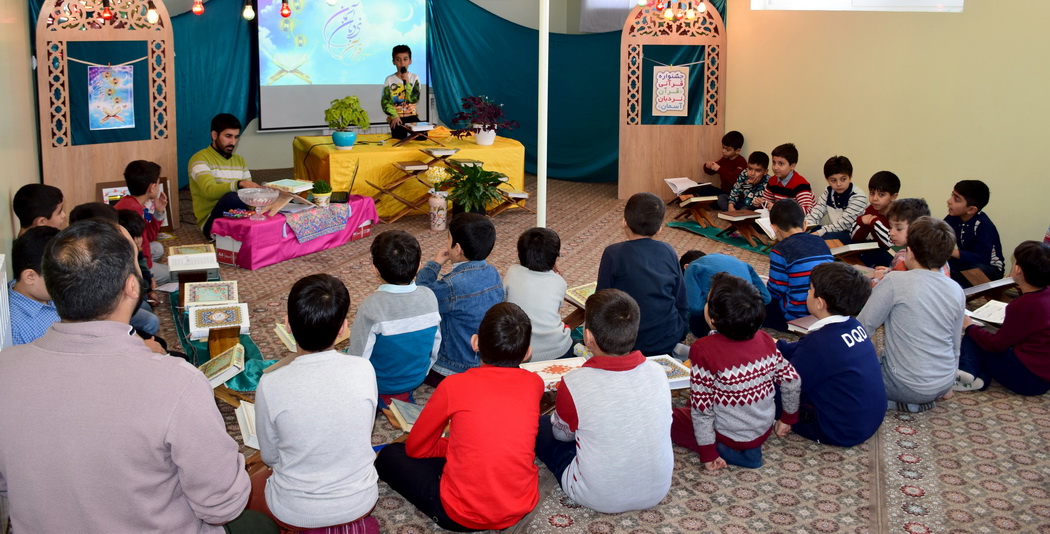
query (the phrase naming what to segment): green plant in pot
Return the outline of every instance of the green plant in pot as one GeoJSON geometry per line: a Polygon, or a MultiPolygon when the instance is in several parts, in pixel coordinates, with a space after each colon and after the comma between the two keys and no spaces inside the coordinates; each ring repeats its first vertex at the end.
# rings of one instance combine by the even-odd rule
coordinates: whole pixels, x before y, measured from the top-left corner
{"type": "Polygon", "coordinates": [[[357,133],[351,130],[352,127],[366,128],[371,124],[367,111],[361,107],[359,97],[351,95],[340,99],[332,100],[330,107],[324,111],[325,120],[332,131],[333,143],[340,149],[351,149],[356,141],[357,133]]]}
{"type": "Polygon", "coordinates": [[[314,181],[312,191],[314,202],[318,207],[327,207],[330,203],[332,192],[331,185],[326,180],[318,180],[314,181]]]}
{"type": "Polygon", "coordinates": [[[462,211],[483,213],[490,204],[500,202],[503,198],[498,189],[499,185],[507,181],[508,177],[503,173],[485,170],[480,166],[453,168],[449,169],[450,178],[443,183],[444,188],[451,187],[448,197],[452,202],[454,212],[462,211]]]}

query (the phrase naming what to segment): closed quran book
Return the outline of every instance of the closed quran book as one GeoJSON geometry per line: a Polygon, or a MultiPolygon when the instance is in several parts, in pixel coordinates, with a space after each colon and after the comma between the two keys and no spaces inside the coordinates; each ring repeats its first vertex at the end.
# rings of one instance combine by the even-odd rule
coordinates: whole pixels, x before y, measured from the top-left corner
{"type": "Polygon", "coordinates": [[[483,165],[483,162],[473,159],[455,158],[451,158],[446,160],[454,166],[463,167],[479,167],[483,165]]]}
{"type": "Polygon", "coordinates": [[[806,316],[787,321],[788,329],[790,332],[794,332],[803,335],[807,334],[809,330],[818,320],[815,316],[811,315],[806,316]]]}
{"type": "Polygon", "coordinates": [[[289,193],[296,194],[306,191],[310,191],[313,187],[313,183],[308,181],[291,179],[283,179],[264,184],[265,186],[285,191],[289,193]]]}
{"type": "Polygon", "coordinates": [[[198,306],[188,310],[189,320],[190,337],[195,340],[203,340],[208,338],[208,332],[211,328],[239,326],[241,334],[248,334],[250,324],[247,304],[241,304],[210,306],[198,306]]]}
{"type": "MultiPolygon", "coordinates": [[[[179,281],[179,273],[190,271],[204,271],[207,279],[219,279],[219,266],[216,253],[213,248],[208,252],[183,253],[169,254],[168,259],[169,273],[170,271],[172,281],[179,281]]],[[[173,249],[182,247],[169,247],[173,249]]]]}
{"type": "Polygon", "coordinates": [[[879,248],[879,244],[875,242],[862,242],[858,243],[854,243],[840,246],[830,249],[832,255],[837,256],[850,253],[859,252],[876,249],[879,248]]]}
{"type": "Polygon", "coordinates": [[[407,171],[421,171],[426,170],[430,167],[427,164],[417,160],[413,160],[411,161],[407,161],[397,162],[395,165],[400,169],[407,171]]]}
{"type": "Polygon", "coordinates": [[[584,285],[577,286],[567,289],[565,299],[569,301],[573,304],[581,308],[585,308],[585,304],[588,297],[595,293],[596,289],[596,282],[592,282],[584,285]]]}
{"type": "Polygon", "coordinates": [[[422,122],[417,122],[405,123],[405,128],[411,131],[416,132],[420,132],[433,130],[436,126],[432,123],[422,122]]]}
{"type": "Polygon", "coordinates": [[[712,202],[717,201],[718,197],[713,195],[709,196],[692,196],[681,201],[679,205],[681,207],[687,207],[691,205],[696,204],[703,202],[712,202]]]}
{"type": "Polygon", "coordinates": [[[401,429],[405,432],[410,432],[413,426],[417,420],[424,406],[402,401],[398,399],[392,399],[390,405],[390,410],[401,429]]]}
{"type": "Polygon", "coordinates": [[[274,330],[280,340],[290,352],[297,352],[297,343],[294,337],[287,329],[283,323],[279,322],[275,326],[274,330]]]}
{"type": "Polygon", "coordinates": [[[433,157],[437,157],[450,156],[455,154],[461,149],[457,148],[424,148],[420,150],[424,153],[433,157]]]}
{"type": "Polygon", "coordinates": [[[514,199],[528,199],[529,195],[527,192],[520,190],[508,187],[505,188],[501,187],[500,191],[509,198],[514,199]]]}
{"type": "Polygon", "coordinates": [[[245,367],[244,348],[242,344],[236,344],[231,348],[213,358],[198,367],[208,379],[212,387],[216,388],[243,371],[245,367]]]}
{"type": "Polygon", "coordinates": [[[186,283],[181,290],[185,292],[184,306],[189,307],[204,305],[224,305],[235,304],[239,303],[238,282],[234,280],[198,282],[186,283]]]}
{"type": "Polygon", "coordinates": [[[717,217],[729,221],[741,221],[751,219],[757,219],[761,217],[758,212],[750,210],[731,210],[733,211],[719,212],[717,217]]]}
{"type": "Polygon", "coordinates": [[[536,373],[543,380],[546,391],[555,391],[562,377],[569,372],[582,366],[587,359],[583,357],[575,357],[539,362],[527,362],[519,365],[520,368],[536,373]]]}
{"type": "Polygon", "coordinates": [[[1015,285],[1016,283],[1012,278],[1007,277],[1001,279],[992,281],[985,283],[972,286],[963,290],[967,299],[979,294],[997,289],[1009,287],[1015,285]]]}
{"type": "Polygon", "coordinates": [[[241,401],[238,406],[234,411],[239,426],[241,431],[242,441],[244,445],[256,449],[260,448],[257,434],[254,403],[245,401],[241,401]]]}
{"type": "Polygon", "coordinates": [[[690,387],[690,382],[691,372],[689,368],[668,355],[659,355],[646,358],[660,365],[664,370],[667,375],[670,389],[681,389],[690,387]]]}
{"type": "Polygon", "coordinates": [[[196,244],[194,245],[184,245],[170,246],[168,249],[168,255],[170,256],[190,254],[194,254],[215,253],[216,251],[213,244],[196,244]]]}

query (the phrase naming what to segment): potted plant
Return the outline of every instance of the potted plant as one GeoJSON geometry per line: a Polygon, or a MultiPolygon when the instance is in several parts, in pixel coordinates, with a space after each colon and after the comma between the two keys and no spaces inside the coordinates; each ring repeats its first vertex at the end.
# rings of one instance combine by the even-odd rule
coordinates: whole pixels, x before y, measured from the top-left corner
{"type": "Polygon", "coordinates": [[[469,125],[451,132],[453,136],[460,138],[470,134],[474,134],[476,143],[480,145],[490,145],[494,142],[497,129],[512,129],[518,127],[518,123],[507,118],[504,114],[502,104],[496,104],[489,97],[482,95],[462,98],[462,110],[453,117],[453,123],[465,123],[469,125]]]}
{"type": "Polygon", "coordinates": [[[449,169],[449,177],[441,186],[451,189],[447,197],[453,202],[453,212],[461,211],[483,213],[490,204],[500,202],[503,198],[498,189],[499,185],[507,181],[508,177],[504,173],[484,170],[481,166],[454,168],[449,169]]]}
{"type": "Polygon", "coordinates": [[[361,106],[358,97],[352,95],[340,99],[332,100],[330,107],[324,111],[325,120],[333,132],[333,141],[337,148],[346,150],[351,149],[356,141],[357,133],[351,130],[351,127],[367,128],[370,124],[368,113],[361,106]]]}
{"type": "Polygon", "coordinates": [[[319,179],[314,181],[312,191],[314,203],[319,207],[329,207],[332,191],[331,184],[324,180],[319,179]]]}

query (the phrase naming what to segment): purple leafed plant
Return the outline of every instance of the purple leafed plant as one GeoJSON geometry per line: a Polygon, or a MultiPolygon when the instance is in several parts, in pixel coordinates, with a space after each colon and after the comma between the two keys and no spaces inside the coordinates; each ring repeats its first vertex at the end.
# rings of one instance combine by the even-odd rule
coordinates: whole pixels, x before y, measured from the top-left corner
{"type": "Polygon", "coordinates": [[[494,103],[489,97],[483,95],[479,96],[470,96],[462,98],[462,110],[453,117],[453,123],[466,123],[466,126],[452,131],[452,135],[456,137],[462,137],[485,130],[510,129],[519,127],[517,122],[506,118],[502,105],[494,103]]]}

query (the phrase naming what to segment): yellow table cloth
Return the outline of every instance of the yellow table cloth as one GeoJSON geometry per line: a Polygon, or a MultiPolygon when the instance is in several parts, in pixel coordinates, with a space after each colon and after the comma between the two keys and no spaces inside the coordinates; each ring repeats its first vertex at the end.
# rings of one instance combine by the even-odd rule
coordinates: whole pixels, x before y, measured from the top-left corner
{"type": "MultiPolygon", "coordinates": [[[[411,141],[399,147],[392,147],[397,141],[384,134],[358,135],[357,144],[350,150],[336,149],[329,136],[297,136],[293,142],[294,166],[295,179],[304,180],[327,179],[335,191],[343,191],[375,198],[379,216],[385,218],[393,216],[406,206],[387,194],[377,197],[378,190],[370,186],[367,182],[382,186],[395,181],[404,174],[392,164],[399,162],[416,160],[428,163],[430,156],[420,151],[421,148],[443,148],[431,141],[411,141]],[[372,144],[386,140],[382,145],[372,144]]],[[[482,160],[484,169],[505,173],[509,179],[508,184],[517,189],[524,189],[524,146],[516,140],[497,136],[494,145],[478,146],[471,137],[460,139],[450,137],[439,140],[448,147],[461,149],[452,158],[482,160]]],[[[394,191],[407,199],[417,199],[427,193],[427,188],[416,180],[409,180],[394,191]]],[[[418,213],[424,213],[427,208],[425,204],[418,213]]]]}

